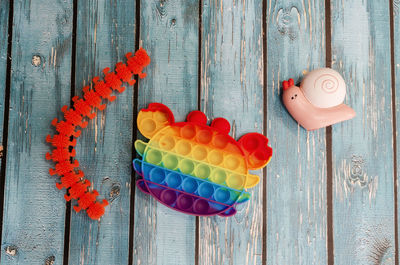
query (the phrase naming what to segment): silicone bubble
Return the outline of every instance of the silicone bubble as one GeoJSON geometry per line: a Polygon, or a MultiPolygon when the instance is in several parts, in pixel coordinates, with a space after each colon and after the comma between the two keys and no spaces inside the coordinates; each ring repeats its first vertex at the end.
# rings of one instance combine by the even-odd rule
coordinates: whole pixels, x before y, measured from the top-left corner
{"type": "Polygon", "coordinates": [[[179,169],[180,169],[182,173],[187,174],[191,174],[193,172],[194,168],[194,164],[191,160],[187,159],[182,159],[179,164],[179,169]]]}
{"type": "Polygon", "coordinates": [[[223,203],[227,202],[230,198],[230,191],[225,188],[218,188],[215,192],[214,197],[216,201],[223,203]]]}
{"type": "Polygon", "coordinates": [[[210,207],[208,202],[206,200],[202,199],[198,199],[194,202],[193,206],[193,210],[198,214],[207,214],[209,210],[210,207]]]}
{"type": "Polygon", "coordinates": [[[187,156],[191,151],[191,145],[188,141],[182,140],[181,140],[177,142],[176,147],[176,152],[181,155],[183,156],[187,156]]]}
{"type": "Polygon", "coordinates": [[[194,159],[201,161],[205,160],[207,156],[207,149],[205,147],[198,145],[193,148],[193,152],[192,155],[194,159]]]}
{"type": "Polygon", "coordinates": [[[257,149],[259,145],[259,143],[256,137],[247,137],[243,143],[243,147],[248,151],[251,152],[257,149]]]}
{"type": "Polygon", "coordinates": [[[156,167],[152,169],[149,174],[150,176],[150,180],[155,183],[162,184],[164,182],[165,178],[164,170],[160,168],[156,167]]]}
{"type": "Polygon", "coordinates": [[[231,175],[228,177],[226,182],[228,187],[235,189],[242,189],[244,186],[244,176],[239,175],[235,174],[233,175],[231,175]]]}
{"type": "Polygon", "coordinates": [[[168,151],[174,148],[175,144],[175,141],[173,137],[168,135],[165,135],[161,137],[160,142],[160,147],[163,149],[168,151]]]}
{"type": "Polygon", "coordinates": [[[162,201],[168,205],[170,205],[174,204],[177,198],[176,192],[172,190],[168,189],[162,191],[160,197],[161,201],[162,201]]]}
{"type": "Polygon", "coordinates": [[[162,155],[160,151],[154,149],[150,149],[146,154],[146,161],[151,164],[155,165],[159,165],[162,159],[162,155]]]}
{"type": "Polygon", "coordinates": [[[231,170],[233,170],[237,169],[240,164],[240,160],[235,156],[231,155],[229,155],[225,158],[224,163],[225,167],[231,170]]]}
{"type": "Polygon", "coordinates": [[[181,136],[184,138],[188,139],[192,139],[196,134],[196,130],[194,126],[190,124],[186,125],[181,128],[181,136]]]}
{"type": "Polygon", "coordinates": [[[151,119],[145,119],[141,121],[140,128],[144,131],[142,132],[150,134],[153,133],[155,131],[157,126],[156,125],[155,121],[151,119]]]}
{"type": "Polygon", "coordinates": [[[223,159],[223,155],[220,151],[216,150],[212,150],[208,155],[208,160],[211,164],[218,165],[222,163],[223,159]]]}
{"type": "Polygon", "coordinates": [[[223,135],[224,134],[220,134],[216,135],[213,139],[213,143],[215,147],[222,149],[224,149],[227,145],[229,141],[229,136],[223,135]]]}
{"type": "Polygon", "coordinates": [[[182,179],[180,175],[176,173],[169,173],[166,177],[166,182],[169,187],[177,189],[175,188],[177,188],[181,185],[182,181],[182,179]]]}
{"type": "Polygon", "coordinates": [[[188,177],[183,181],[182,186],[183,190],[189,193],[194,193],[197,189],[198,186],[197,181],[191,178],[188,177]]]}
{"type": "Polygon", "coordinates": [[[191,196],[183,194],[180,194],[177,199],[177,204],[180,209],[185,210],[190,209],[193,204],[193,198],[191,196]]]}
{"type": "Polygon", "coordinates": [[[210,167],[204,164],[198,164],[196,168],[195,169],[195,176],[199,178],[204,179],[208,178],[210,175],[211,170],[210,167]]]}
{"type": "Polygon", "coordinates": [[[154,119],[158,122],[163,123],[168,121],[168,117],[166,113],[162,112],[155,112],[154,115],[154,119]]]}
{"type": "Polygon", "coordinates": [[[198,192],[199,196],[206,198],[210,198],[213,194],[214,192],[214,188],[212,184],[205,182],[204,182],[198,186],[198,192]]]}
{"type": "Polygon", "coordinates": [[[221,169],[216,169],[212,172],[211,179],[214,183],[223,184],[226,180],[226,178],[227,176],[225,171],[221,169]]]}
{"type": "Polygon", "coordinates": [[[176,156],[174,155],[168,154],[164,156],[162,162],[163,160],[164,167],[169,169],[173,170],[177,169],[178,165],[178,160],[176,156]]]}
{"type": "Polygon", "coordinates": [[[211,130],[200,130],[197,134],[197,136],[196,137],[198,142],[203,144],[207,144],[211,142],[213,134],[211,130]]]}

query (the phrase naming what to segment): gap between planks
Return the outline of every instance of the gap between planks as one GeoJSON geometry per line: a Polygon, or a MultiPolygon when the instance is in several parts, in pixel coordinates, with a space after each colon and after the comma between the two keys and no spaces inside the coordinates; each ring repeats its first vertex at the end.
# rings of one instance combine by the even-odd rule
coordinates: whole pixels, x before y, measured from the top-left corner
{"type": "MultiPolygon", "coordinates": [[[[11,80],[11,76],[12,56],[11,58],[12,50],[12,40],[13,34],[12,30],[14,9],[14,1],[10,0],[9,4],[8,23],[8,27],[7,53],[6,74],[5,95],[4,108],[3,131],[3,140],[2,144],[3,148],[2,153],[1,160],[0,191],[0,242],[2,242],[3,221],[4,203],[5,180],[6,166],[7,155],[8,135],[9,113],[10,92],[11,80]]],[[[2,251],[0,251],[0,259],[1,257],[2,251]]]]}

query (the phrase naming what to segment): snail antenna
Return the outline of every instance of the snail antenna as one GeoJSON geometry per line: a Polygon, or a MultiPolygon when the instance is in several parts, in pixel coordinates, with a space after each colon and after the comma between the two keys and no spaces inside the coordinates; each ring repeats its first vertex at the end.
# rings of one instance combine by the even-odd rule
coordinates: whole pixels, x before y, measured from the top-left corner
{"type": "Polygon", "coordinates": [[[283,89],[286,90],[290,87],[294,85],[294,81],[292,78],[287,81],[285,81],[287,80],[283,81],[283,89]]]}
{"type": "Polygon", "coordinates": [[[284,80],[282,86],[283,84],[283,90],[287,90],[289,88],[289,84],[288,81],[285,80],[285,82],[284,80]]]}

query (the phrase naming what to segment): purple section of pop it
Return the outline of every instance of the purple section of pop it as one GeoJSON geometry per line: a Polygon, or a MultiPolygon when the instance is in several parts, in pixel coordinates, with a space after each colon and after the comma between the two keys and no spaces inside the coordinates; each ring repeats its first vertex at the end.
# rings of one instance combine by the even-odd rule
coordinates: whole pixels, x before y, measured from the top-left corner
{"type": "Polygon", "coordinates": [[[157,200],[163,204],[180,212],[193,215],[200,216],[208,216],[213,215],[230,216],[236,213],[236,210],[232,206],[212,201],[195,195],[189,194],[185,192],[176,190],[150,181],[145,180],[141,180],[148,189],[150,194],[154,196],[157,200]]]}
{"type": "Polygon", "coordinates": [[[179,172],[172,172],[163,168],[154,165],[148,164],[135,159],[134,164],[135,171],[144,179],[138,179],[137,184],[138,188],[142,191],[150,194],[163,204],[180,212],[198,216],[212,216],[210,215],[230,216],[236,213],[234,206],[237,202],[233,202],[226,204],[230,196],[230,192],[225,188],[219,188],[215,190],[212,184],[204,182],[199,185],[195,179],[186,176],[182,177],[179,172]],[[210,198],[215,191],[225,202],[217,202],[210,198]],[[196,191],[199,195],[194,194],[189,194],[196,191]],[[184,190],[177,190],[178,187],[184,190]]]}
{"type": "Polygon", "coordinates": [[[149,190],[148,190],[146,185],[143,179],[138,179],[140,180],[137,180],[136,184],[139,189],[143,192],[147,194],[150,194],[149,190]]]}

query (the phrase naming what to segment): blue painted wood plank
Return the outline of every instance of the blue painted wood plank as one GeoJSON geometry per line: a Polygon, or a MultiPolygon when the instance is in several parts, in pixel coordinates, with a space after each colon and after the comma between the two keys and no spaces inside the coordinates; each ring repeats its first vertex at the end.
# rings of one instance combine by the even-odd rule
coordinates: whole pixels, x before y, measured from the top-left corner
{"type": "MultiPolygon", "coordinates": [[[[249,132],[263,132],[263,76],[262,1],[237,1],[208,0],[203,2],[202,12],[201,75],[201,110],[206,113],[210,121],[217,117],[224,117],[230,121],[232,126],[231,135],[236,139],[249,132]]],[[[262,244],[263,240],[263,202],[262,189],[264,178],[256,187],[248,190],[251,194],[250,201],[238,206],[238,213],[232,217],[203,217],[199,219],[199,264],[262,264],[263,256],[262,244]]],[[[263,179],[262,170],[252,172],[258,175],[263,179]]]]}
{"type": "Polygon", "coordinates": [[[55,165],[43,159],[45,154],[51,147],[45,143],[46,134],[53,134],[55,130],[50,126],[51,120],[59,115],[61,106],[70,102],[70,85],[72,20],[73,16],[72,1],[55,2],[51,1],[14,1],[14,10],[12,52],[12,67],[7,155],[5,182],[5,193],[1,264],[41,264],[52,261],[62,264],[64,233],[65,205],[64,199],[55,186],[56,178],[49,175],[48,170],[55,165]]]}
{"type": "MultiPolygon", "coordinates": [[[[400,166],[400,139],[399,135],[400,117],[400,0],[394,0],[393,3],[394,30],[394,47],[392,47],[394,50],[394,59],[395,93],[395,100],[396,122],[396,132],[395,132],[397,147],[397,174],[396,179],[397,177],[397,183],[400,183],[400,174],[399,176],[400,169],[399,164],[400,166]]],[[[398,227],[400,224],[399,219],[400,221],[399,206],[397,212],[398,224],[397,222],[398,227]]],[[[399,205],[400,201],[399,195],[397,195],[397,205],[399,205]]],[[[398,185],[397,188],[399,190],[398,185]]]]}
{"type": "Polygon", "coordinates": [[[394,203],[392,115],[391,80],[390,29],[389,3],[383,0],[371,1],[356,0],[352,1],[335,0],[331,2],[332,26],[332,66],[343,74],[347,87],[347,94],[345,102],[355,109],[357,116],[352,120],[333,126],[332,133],[333,173],[333,205],[334,251],[335,264],[394,264],[394,203]]]}
{"type": "MultiPolygon", "coordinates": [[[[71,214],[69,264],[127,264],[129,253],[130,192],[131,183],[132,139],[133,128],[132,123],[137,118],[133,116],[133,86],[126,86],[126,90],[122,94],[116,93],[117,99],[113,102],[108,102],[106,110],[97,112],[97,118],[90,121],[87,128],[83,129],[76,148],[77,156],[83,170],[95,189],[99,191],[101,197],[107,199],[110,204],[100,222],[95,221],[90,219],[85,212],[77,213],[72,209],[71,214]]],[[[90,83],[93,77],[102,75],[101,70],[106,67],[113,69],[118,61],[125,61],[125,53],[135,50],[135,1],[118,1],[118,5],[111,1],[103,0],[101,1],[78,1],[76,57],[76,95],[82,96],[82,88],[90,83]]]]}
{"type": "MultiPolygon", "coordinates": [[[[7,58],[8,40],[9,40],[8,35],[8,25],[10,2],[8,1],[1,1],[0,4],[0,143],[3,143],[3,133],[4,113],[4,99],[6,88],[7,62],[7,58]]],[[[2,153],[3,149],[3,144],[0,144],[0,154],[2,153]]],[[[2,156],[0,155],[0,162],[2,156]]]]}
{"type": "MultiPolygon", "coordinates": [[[[197,108],[198,38],[199,24],[198,20],[199,14],[198,1],[190,0],[175,0],[171,1],[141,1],[140,8],[140,44],[148,51],[152,61],[146,70],[149,76],[139,82],[139,108],[143,108],[152,102],[162,102],[171,108],[177,121],[184,121],[187,113],[197,108]]],[[[153,198],[143,193],[136,188],[135,197],[134,242],[133,263],[150,265],[185,264],[195,264],[195,217],[182,214],[172,210],[160,204],[153,198]]]]}
{"type": "Polygon", "coordinates": [[[282,81],[293,77],[296,83],[302,81],[304,72],[325,66],[325,10],[324,1],[308,1],[287,0],[267,2],[267,90],[267,133],[274,151],[273,159],[267,169],[267,264],[327,264],[327,235],[326,182],[327,178],[325,129],[321,129],[313,132],[308,132],[298,125],[286,110],[281,101],[282,81]]]}

